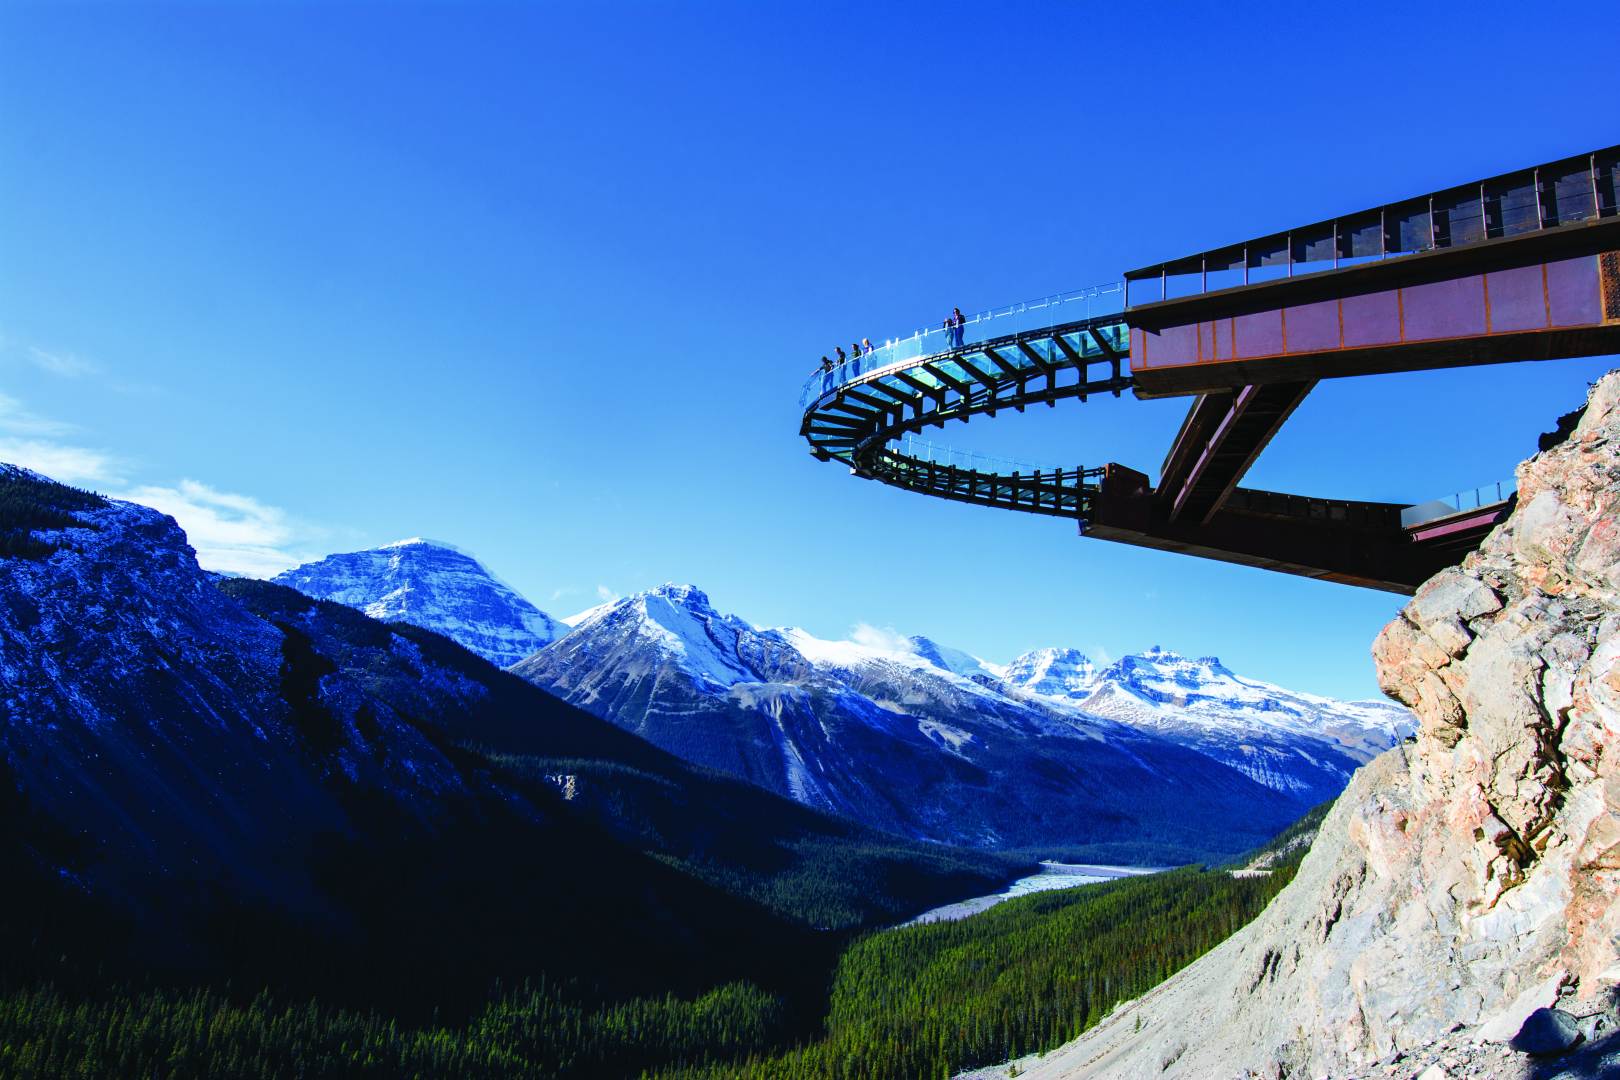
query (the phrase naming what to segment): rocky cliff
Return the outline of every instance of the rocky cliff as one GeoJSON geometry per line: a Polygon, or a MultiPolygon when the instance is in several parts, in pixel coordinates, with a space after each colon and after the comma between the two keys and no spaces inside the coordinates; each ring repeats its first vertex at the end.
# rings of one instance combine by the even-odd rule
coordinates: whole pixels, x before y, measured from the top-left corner
{"type": "Polygon", "coordinates": [[[1382,688],[1414,709],[1422,723],[1415,741],[1389,751],[1358,773],[1329,816],[1297,877],[1260,918],[1213,952],[1077,1041],[1025,1069],[1027,1077],[1158,1076],[1178,1077],[1549,1076],[1574,1063],[1540,1064],[1505,1047],[1538,1008],[1557,1005],[1563,1012],[1537,1015],[1597,1043],[1570,1075],[1612,1075],[1620,1066],[1603,1052],[1620,973],[1620,507],[1620,382],[1618,371],[1594,387],[1584,416],[1569,438],[1520,466],[1518,507],[1463,564],[1428,581],[1373,647],[1382,688]]]}

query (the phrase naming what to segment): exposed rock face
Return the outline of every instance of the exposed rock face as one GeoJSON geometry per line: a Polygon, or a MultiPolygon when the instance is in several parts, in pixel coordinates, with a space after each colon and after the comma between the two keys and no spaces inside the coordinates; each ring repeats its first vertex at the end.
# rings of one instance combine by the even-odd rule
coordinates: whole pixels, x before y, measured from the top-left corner
{"type": "Polygon", "coordinates": [[[1416,711],[1422,725],[1415,742],[1391,750],[1358,773],[1327,819],[1297,878],[1254,924],[1078,1041],[1027,1070],[1029,1077],[1138,1076],[1355,1076],[1435,1039],[1509,1041],[1532,1011],[1557,1000],[1581,1013],[1612,997],[1620,977],[1620,601],[1620,382],[1619,371],[1600,381],[1572,438],[1520,466],[1518,508],[1463,565],[1428,581],[1373,645],[1381,686],[1416,711]]]}

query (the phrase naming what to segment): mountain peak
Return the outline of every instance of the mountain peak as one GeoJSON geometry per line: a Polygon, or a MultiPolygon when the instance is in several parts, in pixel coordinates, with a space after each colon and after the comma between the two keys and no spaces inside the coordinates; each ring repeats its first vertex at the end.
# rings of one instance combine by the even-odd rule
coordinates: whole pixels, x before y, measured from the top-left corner
{"type": "Polygon", "coordinates": [[[1097,675],[1096,665],[1083,653],[1077,649],[1045,647],[1027,652],[1017,657],[1006,668],[1005,681],[1023,692],[1062,697],[1078,697],[1090,693],[1097,675]]]}
{"type": "Polygon", "coordinates": [[[1217,655],[1207,655],[1196,657],[1189,657],[1158,645],[1153,645],[1139,653],[1123,657],[1121,662],[1130,661],[1139,665],[1145,663],[1163,668],[1182,667],[1206,669],[1215,674],[1232,675],[1217,655]]]}
{"type": "Polygon", "coordinates": [[[411,548],[417,548],[440,549],[473,558],[470,552],[453,544],[443,541],[418,536],[399,540],[380,545],[372,550],[383,551],[411,548]]]}
{"type": "Polygon", "coordinates": [[[695,610],[712,611],[712,604],[704,591],[690,584],[682,584],[671,582],[666,582],[642,595],[660,597],[680,606],[695,610]]]}
{"type": "Polygon", "coordinates": [[[488,571],[471,553],[446,543],[414,537],[362,551],[336,554],[282,573],[273,580],[317,598],[352,606],[377,619],[402,621],[442,633],[501,667],[508,667],[560,637],[566,629],[488,571]]]}

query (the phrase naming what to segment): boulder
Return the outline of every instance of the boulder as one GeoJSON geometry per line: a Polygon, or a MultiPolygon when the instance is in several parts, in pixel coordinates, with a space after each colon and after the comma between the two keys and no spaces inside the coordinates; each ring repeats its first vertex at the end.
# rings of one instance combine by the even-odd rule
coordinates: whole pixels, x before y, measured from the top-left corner
{"type": "Polygon", "coordinates": [[[1557,1008],[1543,1007],[1532,1012],[1511,1042],[1514,1049],[1539,1057],[1561,1056],[1584,1041],[1578,1020],[1557,1008]]]}

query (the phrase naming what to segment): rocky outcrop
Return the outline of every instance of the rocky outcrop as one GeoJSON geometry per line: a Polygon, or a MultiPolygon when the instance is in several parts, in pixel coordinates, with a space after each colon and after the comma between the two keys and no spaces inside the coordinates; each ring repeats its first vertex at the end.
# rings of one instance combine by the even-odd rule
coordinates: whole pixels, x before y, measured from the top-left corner
{"type": "Polygon", "coordinates": [[[1418,713],[1419,735],[1360,770],[1329,816],[1296,878],[1260,917],[1226,943],[1074,1043],[1025,1069],[1025,1076],[1315,1077],[1410,1075],[1445,1066],[1434,1047],[1455,1046],[1454,1063],[1490,1059],[1489,1076],[1517,1076],[1530,1060],[1504,1047],[1537,1009],[1556,1004],[1578,1017],[1608,1010],[1620,981],[1620,653],[1620,372],[1595,386],[1584,417],[1567,440],[1520,466],[1517,508],[1462,565],[1430,579],[1373,645],[1382,688],[1418,713]]]}

